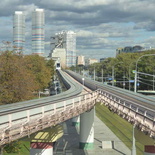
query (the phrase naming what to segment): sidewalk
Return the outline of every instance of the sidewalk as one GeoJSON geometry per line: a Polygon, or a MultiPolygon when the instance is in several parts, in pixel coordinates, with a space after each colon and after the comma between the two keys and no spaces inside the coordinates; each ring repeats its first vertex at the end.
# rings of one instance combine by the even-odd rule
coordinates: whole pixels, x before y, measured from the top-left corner
{"type": "Polygon", "coordinates": [[[68,122],[63,123],[64,129],[64,136],[60,139],[57,142],[55,146],[54,153],[54,155],[58,155],[62,154],[69,155],[131,155],[131,152],[114,134],[97,116],[95,116],[94,123],[94,149],[92,150],[85,150],[79,149],[79,136],[78,132],[76,128],[72,126],[72,121],[70,120],[66,121],[68,122]],[[102,149],[102,141],[113,141],[113,149],[102,149]]]}

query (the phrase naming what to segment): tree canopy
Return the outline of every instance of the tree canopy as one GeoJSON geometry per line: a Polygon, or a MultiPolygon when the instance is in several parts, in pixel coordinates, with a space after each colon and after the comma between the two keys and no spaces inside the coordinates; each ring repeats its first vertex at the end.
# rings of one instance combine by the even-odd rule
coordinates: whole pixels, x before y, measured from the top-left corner
{"type": "Polygon", "coordinates": [[[51,79],[53,66],[51,64],[50,68],[49,66],[44,58],[37,55],[28,55],[24,56],[20,54],[17,54],[11,51],[4,51],[0,56],[0,102],[1,104],[5,104],[17,102],[25,100],[32,99],[34,96],[35,92],[42,90],[47,87],[51,79]]]}
{"type": "MultiPolygon", "coordinates": [[[[138,76],[138,83],[140,84],[139,89],[155,89],[153,86],[155,81],[153,75],[155,75],[155,50],[148,50],[148,51],[133,53],[122,53],[116,56],[116,58],[107,58],[103,61],[102,62],[93,64],[88,66],[89,74],[92,75],[94,74],[94,68],[97,77],[101,77],[97,80],[100,80],[101,81],[102,72],[103,74],[104,79],[103,81],[105,82],[109,81],[108,79],[112,78],[112,74],[113,70],[115,75],[113,81],[114,79],[117,83],[116,84],[121,87],[123,87],[123,83],[124,81],[127,88],[128,90],[129,84],[129,80],[134,80],[134,78],[135,74],[133,72],[136,68],[136,61],[137,63],[137,71],[139,72],[143,72],[144,74],[144,75],[139,73],[138,76]],[[149,74],[153,76],[148,76],[146,74],[149,74]],[[140,60],[137,62],[137,61],[140,57],[140,60]]],[[[79,68],[72,68],[74,71],[78,69],[79,68]]],[[[132,84],[132,90],[133,88],[133,82],[132,84]]]]}

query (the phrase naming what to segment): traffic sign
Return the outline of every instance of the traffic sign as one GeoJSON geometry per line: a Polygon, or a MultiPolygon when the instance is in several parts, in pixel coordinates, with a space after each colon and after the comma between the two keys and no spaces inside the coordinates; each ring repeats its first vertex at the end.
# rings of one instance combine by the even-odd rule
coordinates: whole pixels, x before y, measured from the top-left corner
{"type": "Polygon", "coordinates": [[[136,73],[136,70],[132,70],[133,73],[136,73]]]}

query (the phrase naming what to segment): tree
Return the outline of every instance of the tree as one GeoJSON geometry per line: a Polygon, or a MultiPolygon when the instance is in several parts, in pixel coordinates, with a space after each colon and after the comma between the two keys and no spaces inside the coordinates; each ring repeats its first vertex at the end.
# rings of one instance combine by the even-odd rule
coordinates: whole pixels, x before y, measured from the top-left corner
{"type": "Polygon", "coordinates": [[[51,59],[47,61],[46,60],[46,65],[50,71],[51,73],[51,79],[52,79],[55,73],[54,61],[51,59]]]}
{"type": "Polygon", "coordinates": [[[26,69],[25,64],[23,60],[23,56],[21,55],[17,55],[11,51],[4,51],[0,56],[0,98],[0,103],[3,104],[13,103],[16,102],[30,99],[33,97],[33,93],[32,93],[35,89],[34,76],[26,69]]]}
{"type": "Polygon", "coordinates": [[[48,66],[47,68],[48,64],[47,66],[45,59],[44,58],[37,55],[28,55],[24,57],[26,68],[34,75],[35,79],[35,84],[37,88],[36,90],[42,90],[47,87],[48,87],[49,83],[51,79],[51,68],[50,70],[48,66]]]}
{"type": "MultiPolygon", "coordinates": [[[[97,64],[94,64],[89,67],[92,74],[93,74],[93,70],[94,66],[96,70],[98,76],[101,76],[102,73],[101,72],[103,67],[104,77],[110,77],[112,74],[112,66],[116,67],[115,68],[115,76],[116,80],[121,81],[125,80],[126,81],[132,80],[134,79],[134,75],[132,71],[135,70],[136,64],[137,59],[141,56],[147,54],[155,54],[155,50],[148,50],[148,51],[137,53],[122,53],[116,56],[118,57],[114,58],[110,58],[104,59],[106,60],[102,62],[97,64]]],[[[142,57],[138,63],[138,71],[141,72],[150,74],[154,75],[155,73],[155,67],[154,63],[155,59],[155,56],[150,56],[152,57],[142,57]]],[[[139,73],[139,81],[141,82],[140,89],[151,89],[155,84],[154,79],[152,76],[140,75],[139,73]]],[[[122,86],[122,83],[120,83],[119,86],[122,86]]],[[[128,82],[125,84],[128,85],[128,82]]],[[[133,88],[133,85],[132,86],[133,88]]]]}

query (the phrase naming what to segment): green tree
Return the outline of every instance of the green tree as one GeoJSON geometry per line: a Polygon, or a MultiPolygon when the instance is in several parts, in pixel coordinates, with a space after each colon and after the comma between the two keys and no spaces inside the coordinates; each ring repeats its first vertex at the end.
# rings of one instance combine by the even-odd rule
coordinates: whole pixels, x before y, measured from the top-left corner
{"type": "MultiPolygon", "coordinates": [[[[122,53],[116,56],[118,57],[114,58],[108,58],[104,61],[100,63],[93,64],[89,66],[90,74],[94,75],[93,74],[94,67],[95,67],[96,73],[96,75],[101,77],[102,73],[101,73],[103,68],[103,71],[104,77],[111,77],[112,73],[112,67],[114,66],[115,75],[115,79],[119,81],[121,81],[125,80],[125,81],[133,80],[134,78],[134,73],[131,71],[135,70],[136,64],[136,62],[140,56],[147,54],[155,54],[155,50],[148,50],[148,51],[137,53],[122,53]]],[[[155,67],[154,63],[155,59],[155,56],[150,56],[146,57],[142,57],[138,63],[138,71],[150,74],[155,75],[155,67]]],[[[140,75],[139,73],[139,79],[141,83],[141,84],[139,89],[152,89],[154,81],[153,77],[152,76],[140,75]]],[[[118,85],[122,87],[122,83],[121,83],[118,85]]],[[[106,78],[104,78],[104,81],[106,81],[106,78]]],[[[128,82],[126,84],[128,88],[128,82]]],[[[133,88],[133,85],[132,86],[133,88]]]]}

